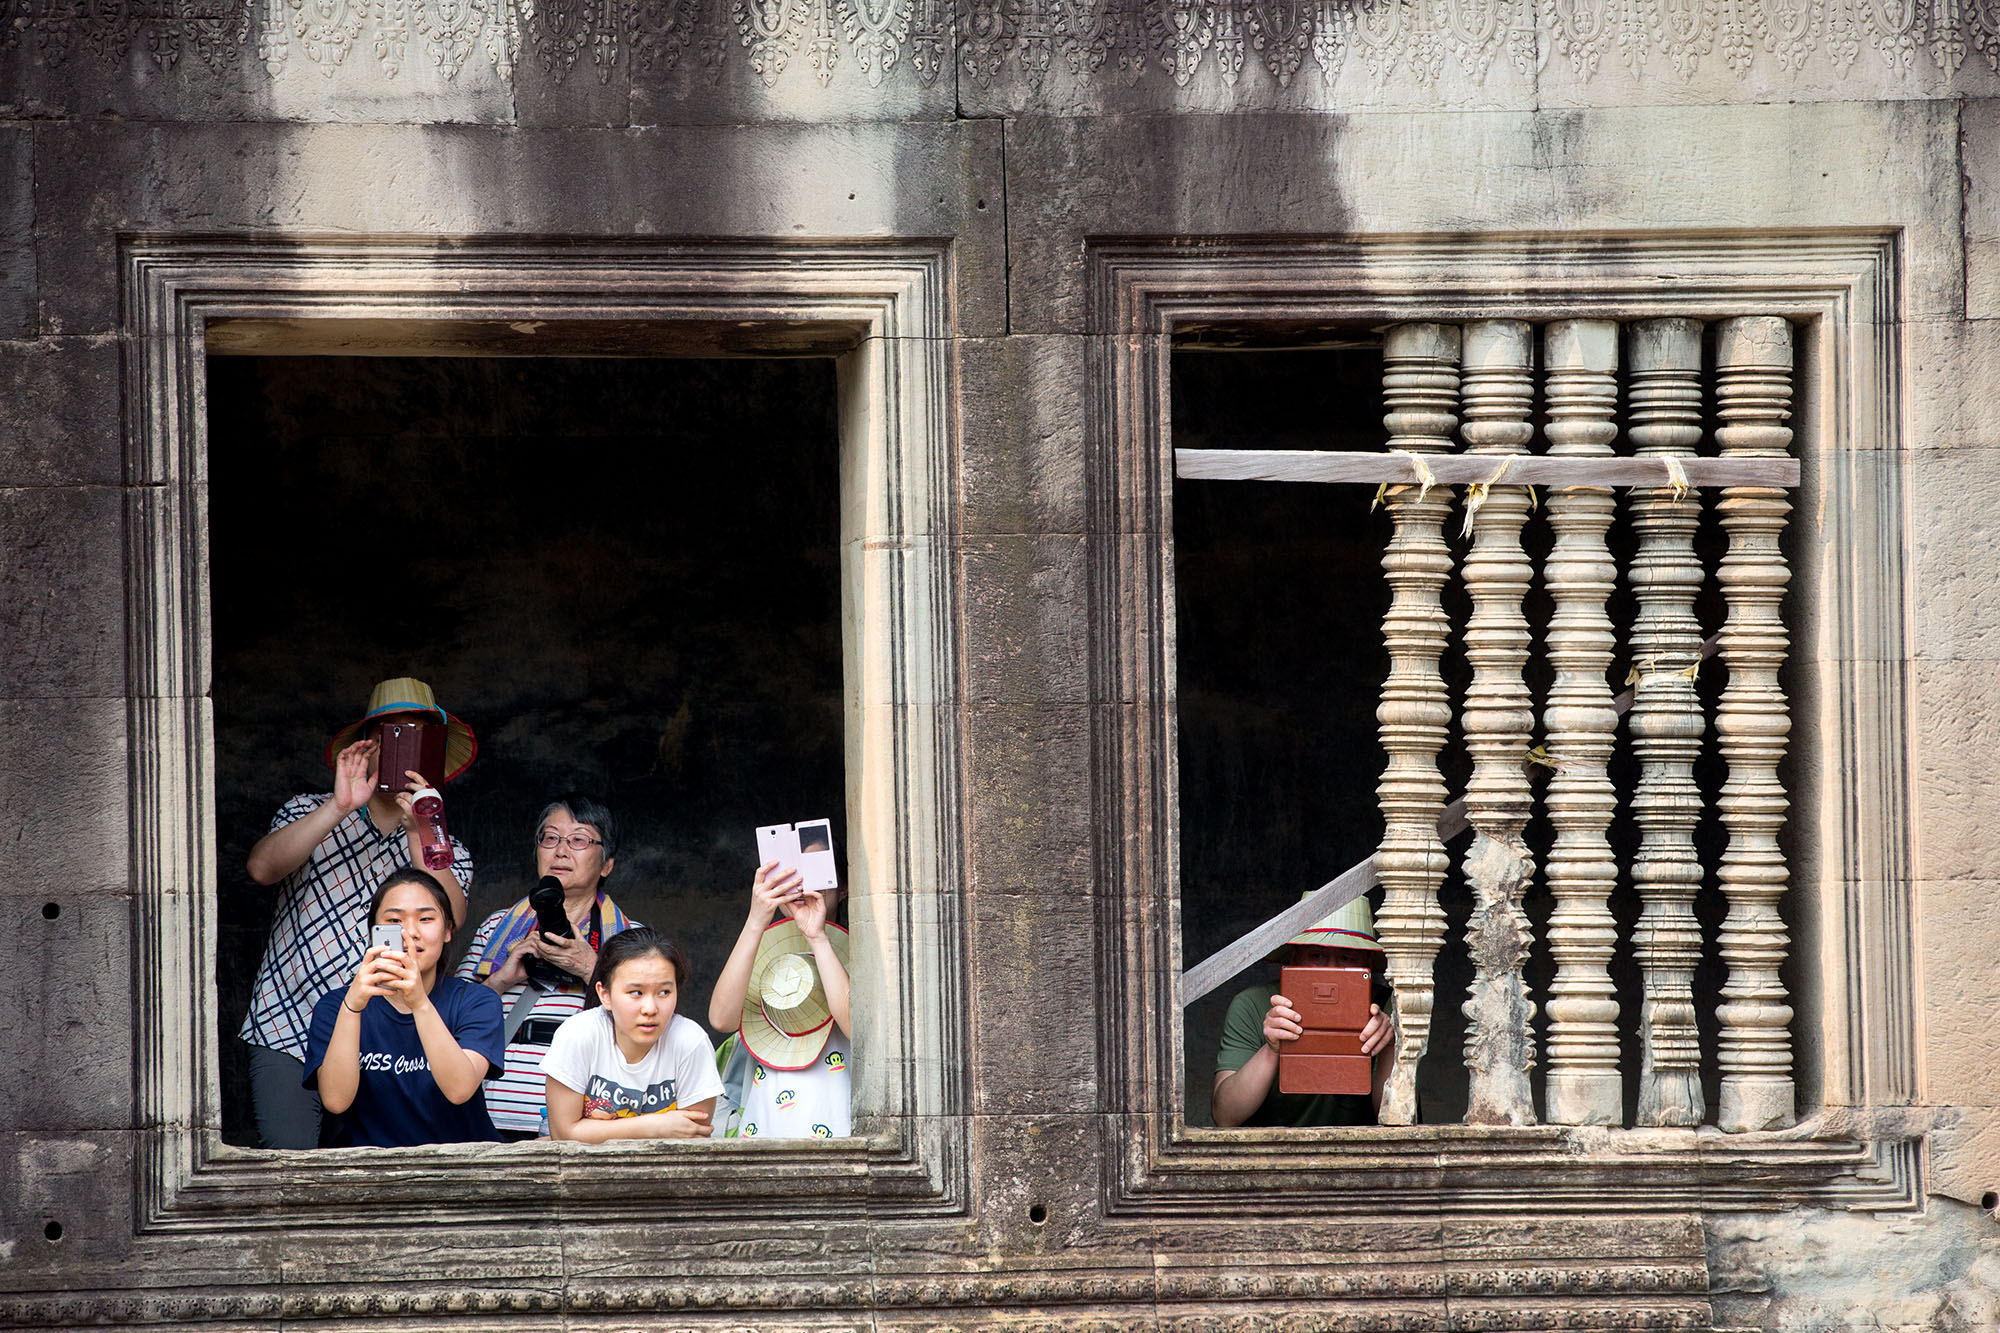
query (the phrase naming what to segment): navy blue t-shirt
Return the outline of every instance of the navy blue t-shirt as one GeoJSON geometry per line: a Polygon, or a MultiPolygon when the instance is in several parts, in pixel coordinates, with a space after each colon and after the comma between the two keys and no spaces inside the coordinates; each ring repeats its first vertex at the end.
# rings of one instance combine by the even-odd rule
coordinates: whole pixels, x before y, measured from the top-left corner
{"type": "MultiPolygon", "coordinates": [[[[372,997],[360,1015],[360,1079],[353,1104],[336,1118],[340,1127],[334,1141],[341,1146],[403,1146],[432,1143],[498,1141],[501,1137],[488,1114],[482,1089],[461,1105],[453,1105],[443,1094],[431,1072],[413,1017],[397,1010],[387,999],[372,997]]],[[[505,1048],[503,1014],[499,996],[486,986],[445,975],[436,979],[430,1001],[459,1046],[488,1060],[487,1080],[502,1074],[505,1048]]],[[[344,987],[327,993],[315,1005],[310,1026],[303,1084],[313,1088],[347,992],[344,987]]]]}

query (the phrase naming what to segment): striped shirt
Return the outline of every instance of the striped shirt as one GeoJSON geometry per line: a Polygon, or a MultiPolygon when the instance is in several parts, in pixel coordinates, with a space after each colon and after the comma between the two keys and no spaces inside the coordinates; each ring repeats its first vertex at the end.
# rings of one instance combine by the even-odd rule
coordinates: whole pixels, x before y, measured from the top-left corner
{"type": "MultiPolygon", "coordinates": [[[[544,1118],[546,1085],[541,1066],[547,1047],[545,1037],[540,1041],[511,1040],[506,1047],[504,1074],[483,1084],[486,1103],[495,1127],[504,1131],[540,1134],[547,1132],[544,1118]]],[[[541,991],[515,1036],[519,1038],[547,1031],[546,1023],[560,1024],[562,1020],[583,1011],[586,997],[582,987],[541,991]]],[[[488,917],[478,929],[454,974],[471,981],[488,942],[512,909],[503,909],[488,917]]],[[[511,1020],[514,1005],[529,984],[524,981],[509,989],[501,998],[503,1014],[511,1020]]],[[[628,920],[628,929],[641,924],[628,920]]]]}
{"type": "MultiPolygon", "coordinates": [[[[339,821],[300,867],[280,881],[278,906],[265,953],[254,980],[249,1011],[238,1034],[244,1041],[304,1059],[313,1006],[328,991],[349,985],[366,949],[369,930],[364,918],[368,904],[384,879],[410,862],[407,836],[400,828],[386,835],[377,828],[364,804],[339,821]]],[[[279,809],[271,824],[272,832],[310,814],[332,799],[331,794],[297,795],[279,809]]],[[[470,887],[474,864],[467,849],[454,837],[452,871],[462,886],[470,887]]]]}

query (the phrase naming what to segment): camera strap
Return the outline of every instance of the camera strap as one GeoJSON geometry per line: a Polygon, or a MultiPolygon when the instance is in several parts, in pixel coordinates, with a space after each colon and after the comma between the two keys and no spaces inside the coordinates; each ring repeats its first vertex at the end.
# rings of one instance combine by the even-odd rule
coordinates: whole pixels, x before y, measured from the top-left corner
{"type": "Polygon", "coordinates": [[[512,1003],[505,1017],[504,1026],[503,1046],[512,1042],[516,1034],[527,1020],[530,1013],[543,992],[540,986],[531,979],[524,983],[523,991],[512,1003]]]}

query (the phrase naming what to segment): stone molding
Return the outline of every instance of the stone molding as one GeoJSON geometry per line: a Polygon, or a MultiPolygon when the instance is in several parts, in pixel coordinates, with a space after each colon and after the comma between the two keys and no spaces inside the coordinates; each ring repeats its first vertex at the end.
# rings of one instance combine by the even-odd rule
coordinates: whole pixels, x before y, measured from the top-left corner
{"type": "Polygon", "coordinates": [[[1917,1206],[1924,1128],[1885,1112],[1909,1105],[1917,1089],[1906,661],[1897,246],[1889,233],[1700,236],[1421,238],[1349,241],[1098,243],[1087,254],[1093,354],[1085,471],[1093,531],[1114,535],[1093,547],[1090,584],[1092,696],[1104,700],[1092,736],[1099,919],[1108,1207],[1124,1216],[1174,1214],[1187,1209],[1342,1216],[1434,1208],[1446,1216],[1557,1205],[1586,1212],[1665,1208],[1756,1209],[1788,1204],[1879,1209],[1917,1206]],[[1173,457],[1167,419],[1168,362],[1176,332],[1491,320],[1722,318],[1777,315],[1798,324],[1810,369],[1798,401],[1803,511],[1824,515],[1796,573],[1803,597],[1796,614],[1800,742],[1842,757],[1795,793],[1800,840],[1793,881],[1819,949],[1802,973],[1821,977],[1817,1003],[1800,996],[1800,1023],[1818,1025],[1818,1099],[1801,1085],[1803,1124],[1788,1130],[1730,1135],[1711,1129],[1424,1126],[1317,1132],[1195,1129],[1184,1123],[1176,978],[1181,973],[1171,567],[1173,457]]]}
{"type": "Polygon", "coordinates": [[[659,76],[684,65],[703,79],[774,87],[781,79],[882,87],[887,80],[932,87],[955,64],[971,83],[1032,91],[1046,85],[1216,84],[1246,97],[1310,102],[1353,69],[1373,88],[1393,83],[1420,91],[1484,85],[1497,69],[1526,80],[1555,65],[1583,84],[1604,68],[1685,85],[1720,68],[1729,79],[1883,79],[1910,92],[1946,86],[1970,64],[2000,75],[2000,0],[1416,0],[1381,5],[1345,0],[890,0],[212,0],[0,0],[0,50],[24,43],[51,68],[78,59],[117,65],[134,58],[165,75],[187,60],[220,75],[258,65],[274,78],[297,67],[332,77],[360,63],[391,79],[420,64],[447,81],[481,64],[504,80],[531,64],[550,79],[659,76]]]}
{"type": "Polygon", "coordinates": [[[234,1231],[277,1225],[299,1234],[406,1214],[408,1199],[384,1179],[423,1178],[435,1221],[477,1222],[517,1209],[583,1203],[605,1218],[740,1216],[746,1200],[788,1195],[788,1217],[961,1214],[967,1205],[967,1078],[960,727],[952,704],[957,677],[949,256],[935,245],[611,245],[302,237],[286,239],[128,239],[122,247],[127,359],[126,540],[138,1122],[142,1129],[136,1185],[141,1231],[234,1231]],[[346,1154],[263,1153],[228,1147],[219,1138],[212,724],[209,684],[204,358],[214,342],[269,351],[323,347],[330,328],[376,350],[421,351],[452,325],[513,332],[517,352],[557,354],[593,330],[662,329],[688,343],[749,351],[761,330],[774,348],[796,352],[806,338],[839,355],[842,474],[859,482],[841,501],[851,930],[855,933],[855,1046],[881,1055],[856,1063],[856,1138],[832,1143],[663,1145],[666,1151],[583,1153],[572,1145],[455,1147],[346,1154]]]}

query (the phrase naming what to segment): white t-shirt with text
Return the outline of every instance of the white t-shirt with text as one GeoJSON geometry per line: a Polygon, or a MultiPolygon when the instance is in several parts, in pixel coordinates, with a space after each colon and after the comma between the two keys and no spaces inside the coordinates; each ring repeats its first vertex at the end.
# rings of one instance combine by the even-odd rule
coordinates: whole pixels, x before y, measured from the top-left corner
{"type": "Polygon", "coordinates": [[[609,1010],[594,1007],[563,1021],[541,1062],[542,1073],[585,1097],[585,1115],[602,1110],[620,1118],[671,1110],[704,1102],[722,1091],[713,1047],[703,1029],[696,1022],[676,1013],[666,1031],[638,1063],[627,1063],[616,1043],[609,1010]]]}

